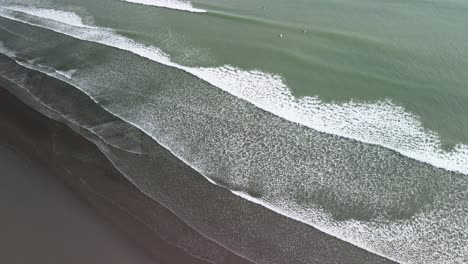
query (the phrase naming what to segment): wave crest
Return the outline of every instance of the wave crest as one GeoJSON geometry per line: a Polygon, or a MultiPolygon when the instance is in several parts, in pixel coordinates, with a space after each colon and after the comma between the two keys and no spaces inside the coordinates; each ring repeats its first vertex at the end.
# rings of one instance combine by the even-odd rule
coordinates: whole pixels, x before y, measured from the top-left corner
{"type": "Polygon", "coordinates": [[[202,13],[206,12],[206,10],[197,8],[194,8],[191,3],[187,1],[171,0],[123,0],[121,1],[132,3],[145,5],[152,6],[160,7],[177,10],[192,12],[197,13],[202,13]]]}

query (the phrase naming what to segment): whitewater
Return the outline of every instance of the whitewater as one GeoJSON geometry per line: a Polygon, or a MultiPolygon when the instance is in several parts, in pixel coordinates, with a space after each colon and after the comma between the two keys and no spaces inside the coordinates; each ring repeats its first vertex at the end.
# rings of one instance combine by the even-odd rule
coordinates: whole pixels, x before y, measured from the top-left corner
{"type": "Polygon", "coordinates": [[[194,8],[191,3],[187,1],[171,0],[123,0],[121,1],[137,4],[159,7],[177,10],[181,11],[185,11],[197,13],[202,13],[206,12],[206,10],[197,8],[194,8]]]}

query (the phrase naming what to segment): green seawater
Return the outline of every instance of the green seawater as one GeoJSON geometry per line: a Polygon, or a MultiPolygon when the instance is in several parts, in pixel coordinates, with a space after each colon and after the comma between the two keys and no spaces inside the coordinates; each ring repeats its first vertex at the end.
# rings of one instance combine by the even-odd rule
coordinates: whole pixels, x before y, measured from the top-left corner
{"type": "MultiPolygon", "coordinates": [[[[389,99],[419,117],[424,127],[439,134],[444,145],[449,148],[458,143],[468,143],[468,73],[468,3],[464,1],[379,1],[372,0],[334,1],[299,0],[291,1],[270,0],[209,1],[192,1],[194,7],[206,9],[207,13],[199,14],[116,1],[80,1],[98,25],[117,29],[119,33],[147,44],[157,46],[170,55],[172,60],[183,65],[196,66],[221,66],[228,64],[248,70],[255,69],[282,76],[296,97],[317,96],[326,102],[345,102],[352,99],[365,102],[389,99]]],[[[71,6],[76,1],[67,1],[71,6]]]]}

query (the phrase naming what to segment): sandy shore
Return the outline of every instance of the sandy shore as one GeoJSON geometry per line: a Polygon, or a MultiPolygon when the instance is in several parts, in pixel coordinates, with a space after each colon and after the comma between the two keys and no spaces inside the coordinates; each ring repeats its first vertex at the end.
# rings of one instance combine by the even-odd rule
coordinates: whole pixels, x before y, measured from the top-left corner
{"type": "MultiPolygon", "coordinates": [[[[99,215],[103,217],[121,232],[141,250],[141,258],[152,259],[151,263],[210,263],[192,256],[176,246],[170,244],[157,232],[158,220],[171,222],[172,227],[179,229],[186,228],[188,232],[198,235],[174,216],[169,210],[154,202],[137,190],[116,170],[112,166],[93,144],[64,125],[43,116],[21,102],[4,89],[0,87],[0,145],[5,145],[30,159],[34,159],[49,170],[42,168],[43,177],[54,177],[53,181],[59,182],[75,192],[84,201],[99,215]],[[73,151],[75,155],[62,156],[56,151],[63,142],[68,150],[73,151]],[[156,216],[157,221],[146,219],[145,211],[156,216]],[[138,217],[131,212],[140,210],[141,214],[138,217]],[[132,206],[132,210],[127,210],[126,206],[132,206]]],[[[132,263],[144,263],[135,258],[132,263]]],[[[231,263],[248,263],[243,260],[231,263]]],[[[131,263],[129,262],[105,262],[109,263],[131,263]]],[[[228,252],[227,256],[231,255],[236,259],[235,255],[228,252]]],[[[129,260],[128,256],[120,260],[129,260]]],[[[65,146],[61,146],[61,151],[64,151],[65,146]]],[[[98,261],[89,263],[104,263],[98,261]]],[[[76,212],[70,209],[73,213],[80,214],[76,212]]]]}
{"type": "Polygon", "coordinates": [[[166,208],[141,193],[118,172],[96,146],[63,124],[47,118],[23,104],[4,89],[0,89],[0,144],[6,144],[47,166],[57,177],[86,201],[99,213],[128,235],[138,245],[143,248],[156,260],[162,263],[209,263],[205,259],[220,263],[386,263],[392,262],[328,235],[311,227],[275,213],[258,205],[246,201],[224,189],[211,184],[195,171],[171,155],[168,151],[161,147],[157,149],[161,162],[155,165],[162,184],[172,188],[168,193],[174,195],[174,203],[183,204],[189,213],[179,217],[186,219],[206,219],[201,224],[198,220],[197,230],[209,231],[208,238],[200,234],[177,216],[166,208]],[[224,238],[230,249],[235,248],[236,254],[214,242],[217,238],[224,238]],[[186,249],[174,245],[190,245],[186,249]]]}
{"type": "Polygon", "coordinates": [[[48,169],[20,154],[0,145],[0,208],[1,212],[0,225],[1,234],[0,239],[0,246],[2,254],[0,254],[0,262],[12,264],[19,263],[59,263],[80,264],[84,263],[145,264],[156,263],[146,253],[120,232],[107,223],[103,218],[96,215],[94,211],[53,177],[48,169]]]}

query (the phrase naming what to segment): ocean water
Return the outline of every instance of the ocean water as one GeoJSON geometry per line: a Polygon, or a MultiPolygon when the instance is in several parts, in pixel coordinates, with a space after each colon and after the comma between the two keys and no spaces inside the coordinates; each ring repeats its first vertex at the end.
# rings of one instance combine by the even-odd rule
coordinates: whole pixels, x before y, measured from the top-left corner
{"type": "MultiPolygon", "coordinates": [[[[139,142],[138,132],[116,133],[120,125],[104,116],[117,117],[151,137],[215,184],[225,187],[240,196],[370,251],[402,263],[467,263],[468,259],[468,77],[468,3],[464,1],[308,1],[302,0],[280,1],[180,1],[176,0],[30,1],[0,0],[0,30],[1,76],[23,88],[39,102],[68,122],[88,130],[112,146],[133,154],[146,155],[145,145],[139,142]],[[60,93],[71,95],[79,91],[87,95],[100,110],[95,114],[66,110],[43,81],[22,73],[22,69],[37,71],[64,84],[60,93]]],[[[129,170],[125,161],[117,159],[113,161],[139,189],[151,192],[150,178],[144,178],[142,172],[129,170]]]]}

